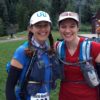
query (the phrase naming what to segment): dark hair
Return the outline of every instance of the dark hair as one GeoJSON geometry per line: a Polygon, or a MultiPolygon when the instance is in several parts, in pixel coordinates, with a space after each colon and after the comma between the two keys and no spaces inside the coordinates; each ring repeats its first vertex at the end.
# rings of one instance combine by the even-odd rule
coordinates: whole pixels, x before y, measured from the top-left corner
{"type": "Polygon", "coordinates": [[[29,31],[28,36],[28,47],[26,48],[25,49],[26,56],[27,55],[30,57],[32,57],[34,51],[31,49],[32,44],[31,41],[33,34],[33,33],[29,31]]]}
{"type": "Polygon", "coordinates": [[[48,51],[49,54],[51,54],[55,53],[54,48],[54,40],[51,32],[48,37],[49,39],[50,45],[50,49],[48,51]]]}

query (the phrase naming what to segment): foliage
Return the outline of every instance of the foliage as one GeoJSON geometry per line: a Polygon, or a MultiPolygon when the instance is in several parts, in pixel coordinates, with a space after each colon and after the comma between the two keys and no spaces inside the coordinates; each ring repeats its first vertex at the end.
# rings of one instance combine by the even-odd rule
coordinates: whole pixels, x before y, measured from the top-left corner
{"type": "Polygon", "coordinates": [[[69,11],[75,11],[75,3],[71,3],[75,1],[71,0],[67,0],[67,5],[66,10],[69,11]]]}
{"type": "MultiPolygon", "coordinates": [[[[99,8],[100,10],[100,0],[1,0],[0,3],[0,18],[2,19],[4,27],[3,32],[4,30],[3,34],[7,34],[7,29],[10,24],[14,24],[12,25],[18,24],[19,28],[19,31],[21,31],[25,30],[29,22],[29,20],[32,14],[37,11],[39,10],[43,10],[49,13],[51,17],[52,23],[54,29],[57,29],[57,20],[60,13],[66,10],[75,11],[79,13],[81,23],[85,24],[86,23],[91,24],[91,20],[92,16],[96,13],[99,8]]],[[[1,25],[0,27],[2,27],[1,25]]]]}
{"type": "Polygon", "coordinates": [[[91,32],[91,26],[88,24],[81,24],[80,27],[80,31],[89,32],[91,32]]]}
{"type": "Polygon", "coordinates": [[[6,100],[5,97],[5,86],[7,75],[7,71],[6,73],[5,67],[7,62],[11,60],[9,59],[11,59],[14,52],[17,47],[22,43],[24,42],[22,41],[19,42],[19,41],[16,42],[12,42],[0,43],[0,100],[6,100]]]}
{"type": "Polygon", "coordinates": [[[25,28],[26,24],[27,21],[29,19],[25,17],[28,17],[27,13],[28,13],[26,9],[28,9],[24,6],[23,5],[21,2],[19,5],[19,2],[16,6],[16,10],[17,18],[17,22],[19,26],[19,31],[24,30],[25,30],[26,26],[25,28]]]}
{"type": "Polygon", "coordinates": [[[3,32],[4,27],[2,19],[0,17],[0,35],[3,35],[4,30],[3,32]]]}
{"type": "Polygon", "coordinates": [[[57,0],[59,1],[55,0],[51,0],[51,5],[50,14],[53,25],[53,28],[54,26],[56,29],[57,25],[56,27],[57,23],[56,25],[58,17],[61,12],[64,12],[67,4],[67,0],[57,0]]]}

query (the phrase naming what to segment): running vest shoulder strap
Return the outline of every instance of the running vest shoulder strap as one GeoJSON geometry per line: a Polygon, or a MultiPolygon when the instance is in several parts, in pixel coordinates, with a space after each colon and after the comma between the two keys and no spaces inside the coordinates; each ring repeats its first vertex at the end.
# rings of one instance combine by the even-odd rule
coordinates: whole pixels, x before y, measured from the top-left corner
{"type": "Polygon", "coordinates": [[[81,43],[80,48],[80,52],[79,57],[80,61],[83,61],[90,60],[91,56],[90,57],[91,45],[92,41],[86,40],[85,40],[81,43]]]}
{"type": "MultiPolygon", "coordinates": [[[[90,59],[90,55],[91,45],[92,41],[90,41],[86,39],[86,40],[83,41],[80,46],[80,56],[79,57],[80,61],[84,61],[85,59],[85,61],[90,59]]],[[[59,57],[63,60],[64,60],[65,56],[65,42],[64,41],[60,41],[60,43],[59,41],[56,47],[57,52],[59,57]]]]}
{"type": "Polygon", "coordinates": [[[65,59],[65,42],[64,41],[60,41],[59,43],[58,41],[56,48],[58,56],[63,60],[65,59]]]}

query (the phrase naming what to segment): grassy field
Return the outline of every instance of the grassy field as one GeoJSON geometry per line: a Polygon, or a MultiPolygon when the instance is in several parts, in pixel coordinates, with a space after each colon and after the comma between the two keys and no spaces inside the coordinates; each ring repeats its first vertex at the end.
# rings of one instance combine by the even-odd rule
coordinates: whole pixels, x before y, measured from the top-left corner
{"type": "MultiPolygon", "coordinates": [[[[0,100],[6,100],[5,97],[5,86],[7,75],[6,68],[5,67],[8,61],[10,61],[11,57],[12,59],[13,54],[17,47],[23,43],[25,43],[23,42],[27,40],[21,40],[19,41],[6,42],[2,43],[0,41],[0,100]]],[[[58,84],[57,89],[51,92],[51,100],[58,100],[58,96],[56,95],[58,95],[59,87],[59,81],[57,82],[58,84]]],[[[58,37],[59,39],[59,33],[55,32],[51,33],[53,34],[55,41],[58,37]]],[[[27,35],[25,34],[20,34],[22,35],[18,35],[18,37],[26,35],[25,36],[27,35]]]]}
{"type": "Polygon", "coordinates": [[[16,41],[14,42],[15,41],[11,42],[0,43],[0,100],[6,100],[5,97],[5,84],[7,76],[6,68],[5,67],[7,62],[11,60],[9,59],[11,59],[14,52],[17,47],[25,41],[16,41]]]}

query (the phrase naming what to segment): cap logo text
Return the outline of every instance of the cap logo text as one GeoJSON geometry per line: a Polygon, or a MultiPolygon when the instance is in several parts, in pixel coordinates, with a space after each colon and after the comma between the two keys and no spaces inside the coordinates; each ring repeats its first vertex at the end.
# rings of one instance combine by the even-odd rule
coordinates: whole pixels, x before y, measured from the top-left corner
{"type": "Polygon", "coordinates": [[[46,13],[42,12],[40,12],[36,14],[38,15],[36,16],[41,17],[46,17],[46,13]]]}

